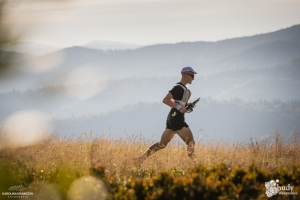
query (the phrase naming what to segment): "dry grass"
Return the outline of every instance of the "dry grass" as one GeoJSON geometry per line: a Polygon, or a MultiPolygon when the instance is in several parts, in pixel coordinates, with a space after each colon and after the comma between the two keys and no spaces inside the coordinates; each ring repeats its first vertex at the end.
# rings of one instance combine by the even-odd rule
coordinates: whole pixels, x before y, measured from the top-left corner
{"type": "MultiPolygon", "coordinates": [[[[103,136],[97,137],[86,133],[77,138],[61,138],[57,135],[53,135],[45,141],[30,146],[19,148],[8,148],[0,150],[0,159],[2,164],[6,163],[13,166],[25,167],[27,171],[50,173],[56,168],[63,166],[71,166],[76,169],[83,175],[87,175],[91,165],[100,163],[105,166],[107,176],[114,176],[121,179],[131,175],[137,168],[133,161],[134,158],[140,155],[148,148],[151,143],[140,136],[122,138],[115,140],[111,140],[103,136]]],[[[199,141],[196,145],[195,151],[197,162],[209,166],[216,165],[222,163],[234,167],[238,165],[247,168],[251,165],[257,166],[271,172],[280,166],[290,169],[293,163],[299,162],[300,154],[300,132],[295,130],[291,135],[288,141],[282,137],[279,132],[274,132],[272,137],[263,140],[231,143],[220,141],[203,142],[199,141]]],[[[169,170],[173,168],[180,169],[188,169],[196,164],[186,156],[186,146],[181,142],[174,140],[164,149],[159,151],[147,159],[141,167],[144,169],[152,169],[157,172],[162,171],[169,170]]]]}

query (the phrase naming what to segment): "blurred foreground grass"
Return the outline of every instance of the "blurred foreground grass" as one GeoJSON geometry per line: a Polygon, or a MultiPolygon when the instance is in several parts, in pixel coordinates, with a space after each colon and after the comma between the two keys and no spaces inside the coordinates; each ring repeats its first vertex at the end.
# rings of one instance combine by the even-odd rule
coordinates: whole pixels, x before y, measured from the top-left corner
{"type": "MultiPolygon", "coordinates": [[[[293,131],[290,140],[283,139],[279,132],[274,132],[272,137],[258,141],[251,140],[241,143],[228,143],[223,141],[199,142],[196,147],[196,163],[186,156],[186,146],[182,143],[171,142],[165,149],[158,152],[145,161],[141,166],[135,164],[133,159],[147,149],[150,143],[140,136],[135,136],[113,140],[107,138],[103,136],[96,137],[91,134],[84,134],[76,138],[61,138],[57,135],[53,135],[45,140],[30,146],[17,148],[7,148],[0,150],[0,192],[7,192],[14,186],[23,186],[24,190],[33,193],[28,199],[267,199],[265,183],[271,180],[280,180],[279,185],[290,185],[294,186],[293,192],[298,192],[298,195],[276,195],[271,199],[295,199],[300,198],[299,194],[300,182],[300,145],[299,132],[293,131]]],[[[1,198],[7,198],[3,194],[1,198]]]]}

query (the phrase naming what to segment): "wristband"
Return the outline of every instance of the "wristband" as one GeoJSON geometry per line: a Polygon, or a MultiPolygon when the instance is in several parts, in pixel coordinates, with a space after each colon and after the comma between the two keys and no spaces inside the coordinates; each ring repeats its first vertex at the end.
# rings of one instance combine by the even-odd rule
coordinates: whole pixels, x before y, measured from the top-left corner
{"type": "Polygon", "coordinates": [[[176,107],[177,110],[180,110],[182,107],[179,103],[176,107]]]}

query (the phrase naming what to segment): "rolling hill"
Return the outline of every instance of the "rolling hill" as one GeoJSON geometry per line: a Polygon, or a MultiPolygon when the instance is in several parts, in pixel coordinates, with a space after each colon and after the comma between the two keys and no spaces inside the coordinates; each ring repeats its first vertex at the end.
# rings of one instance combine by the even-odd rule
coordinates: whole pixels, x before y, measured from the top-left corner
{"type": "Polygon", "coordinates": [[[220,138],[222,130],[231,134],[243,131],[243,137],[252,133],[265,134],[277,128],[284,129],[287,133],[299,123],[299,111],[298,103],[292,110],[284,109],[279,112],[274,104],[274,108],[266,109],[263,103],[258,105],[259,109],[254,106],[260,101],[270,104],[275,101],[280,101],[286,109],[291,103],[300,101],[300,41],[300,24],[276,32],[214,42],[185,42],[174,44],[164,44],[142,47],[138,49],[124,50],[104,51],[79,47],[71,47],[41,56],[29,57],[24,60],[13,60],[12,70],[19,76],[12,77],[5,81],[0,79],[0,120],[2,124],[6,117],[17,111],[32,109],[37,109],[48,114],[55,122],[56,130],[63,134],[79,131],[101,130],[116,126],[110,123],[115,119],[119,122],[118,131],[126,130],[133,132],[144,129],[150,134],[157,133],[164,128],[163,122],[168,109],[161,103],[162,99],[166,94],[180,78],[180,71],[183,66],[191,65],[198,73],[193,84],[189,86],[193,94],[192,100],[198,97],[211,100],[205,106],[200,109],[204,111],[190,121],[194,128],[204,130],[209,134],[220,138]],[[245,106],[241,107],[236,99],[240,99],[245,106]]]}
{"type": "MultiPolygon", "coordinates": [[[[78,47],[71,47],[32,59],[28,62],[20,62],[17,66],[20,70],[28,72],[23,78],[34,82],[40,86],[49,85],[52,79],[52,85],[59,85],[63,83],[66,76],[73,71],[81,67],[92,66],[98,69],[99,81],[111,79],[121,79],[133,77],[167,77],[178,76],[178,72],[184,66],[189,65],[198,70],[200,75],[206,75],[238,69],[264,69],[286,64],[300,57],[300,45],[299,41],[300,29],[300,24],[292,27],[271,33],[264,34],[215,42],[185,42],[174,44],[165,44],[148,46],[133,50],[127,50],[103,51],[78,47]],[[34,74],[30,74],[32,66],[35,66],[34,74]],[[59,62],[53,62],[53,60],[59,60],[59,62]],[[48,82],[43,83],[44,79],[48,82]]],[[[24,90],[21,86],[19,87],[24,90]]]]}

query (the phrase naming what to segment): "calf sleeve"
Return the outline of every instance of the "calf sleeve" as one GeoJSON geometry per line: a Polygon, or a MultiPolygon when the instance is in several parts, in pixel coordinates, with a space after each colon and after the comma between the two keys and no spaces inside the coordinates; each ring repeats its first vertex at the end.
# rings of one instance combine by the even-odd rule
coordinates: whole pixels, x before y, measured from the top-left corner
{"type": "Polygon", "coordinates": [[[153,154],[157,151],[166,147],[166,145],[161,144],[158,142],[156,143],[149,147],[149,148],[146,153],[147,154],[147,158],[148,157],[153,154]]]}

